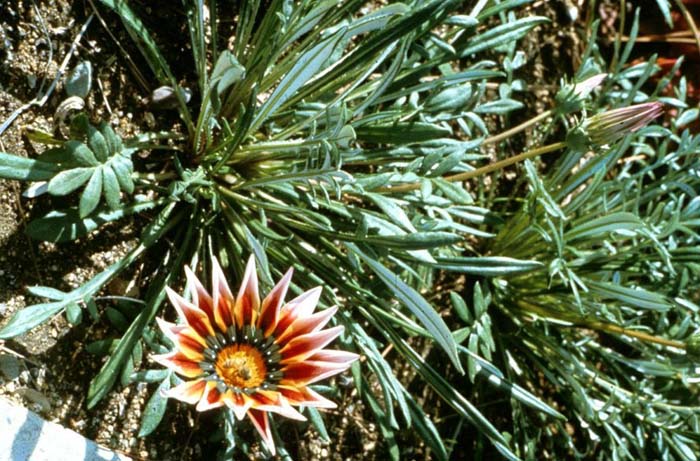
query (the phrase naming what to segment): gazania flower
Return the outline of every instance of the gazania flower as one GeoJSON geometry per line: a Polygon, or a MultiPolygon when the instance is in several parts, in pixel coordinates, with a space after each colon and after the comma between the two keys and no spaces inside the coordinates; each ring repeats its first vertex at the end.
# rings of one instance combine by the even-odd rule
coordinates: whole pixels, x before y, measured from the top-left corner
{"type": "Polygon", "coordinates": [[[358,356],[350,352],[323,349],[343,331],[343,326],[323,329],[336,311],[334,307],[314,313],[321,291],[320,287],[307,291],[288,303],[283,302],[293,274],[291,268],[265,298],[260,302],[254,257],[250,257],[237,297],[232,294],[216,258],[212,260],[212,296],[203,286],[189,268],[185,268],[191,292],[192,303],[168,288],[167,294],[185,324],[174,324],[158,319],[159,326],[177,347],[171,353],[153,357],[156,361],[189,379],[168,391],[167,396],[192,404],[199,412],[227,405],[239,420],[247,415],[273,455],[275,450],[268,419],[268,411],[297,420],[307,419],[294,406],[334,408],[335,404],[312,390],[308,385],[346,370],[358,356]]]}

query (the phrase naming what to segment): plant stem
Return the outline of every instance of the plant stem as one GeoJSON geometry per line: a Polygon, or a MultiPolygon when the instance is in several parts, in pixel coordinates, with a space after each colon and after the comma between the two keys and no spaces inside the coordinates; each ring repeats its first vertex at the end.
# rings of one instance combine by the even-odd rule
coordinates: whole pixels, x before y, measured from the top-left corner
{"type": "MultiPolygon", "coordinates": [[[[466,180],[476,177],[501,169],[518,162],[564,148],[567,144],[564,142],[559,142],[533,149],[517,155],[474,170],[445,177],[443,179],[450,182],[466,180]]],[[[379,188],[376,192],[402,192],[420,189],[420,183],[416,182],[397,186],[379,188]]]]}
{"type": "Polygon", "coordinates": [[[700,53],[700,33],[692,15],[685,6],[681,0],[676,0],[676,5],[680,10],[685,20],[688,24],[692,32],[697,48],[698,53],[700,53]]]}
{"type": "Polygon", "coordinates": [[[645,342],[658,344],[667,347],[671,347],[683,350],[687,349],[685,343],[678,341],[671,340],[656,336],[640,331],[626,329],[617,325],[596,321],[583,323],[583,326],[600,331],[604,331],[610,333],[614,333],[639,339],[645,342]]]}
{"type": "Polygon", "coordinates": [[[633,338],[638,339],[644,342],[651,343],[683,350],[687,350],[685,343],[656,336],[640,331],[627,329],[623,327],[616,325],[599,321],[592,321],[567,315],[563,313],[552,312],[545,308],[519,299],[516,304],[522,311],[539,316],[545,319],[549,318],[553,320],[558,320],[579,328],[585,328],[608,333],[618,334],[633,338]]]}
{"type": "Polygon", "coordinates": [[[518,125],[496,135],[487,138],[482,142],[482,146],[496,143],[526,129],[531,126],[536,124],[542,120],[548,117],[552,114],[552,109],[545,111],[530,119],[518,125]]]}

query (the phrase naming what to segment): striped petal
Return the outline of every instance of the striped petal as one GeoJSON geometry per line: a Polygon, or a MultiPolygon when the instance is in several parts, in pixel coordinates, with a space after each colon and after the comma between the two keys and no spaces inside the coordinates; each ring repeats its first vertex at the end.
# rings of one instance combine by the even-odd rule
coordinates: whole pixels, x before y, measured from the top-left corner
{"type": "Polygon", "coordinates": [[[359,355],[354,353],[340,350],[332,350],[324,349],[316,352],[307,358],[311,361],[331,362],[336,363],[341,363],[349,365],[360,357],[359,355]]]}
{"type": "Polygon", "coordinates": [[[276,336],[280,335],[298,318],[307,317],[313,313],[319,300],[322,290],[320,286],[303,293],[299,296],[282,307],[275,333],[276,336]]]}
{"type": "Polygon", "coordinates": [[[223,394],[216,389],[216,384],[211,381],[207,381],[203,394],[196,407],[196,410],[201,412],[220,407],[224,405],[223,394]]]}
{"type": "Polygon", "coordinates": [[[199,379],[192,381],[187,381],[165,392],[165,396],[169,398],[173,398],[189,404],[195,404],[200,400],[203,394],[206,384],[205,379],[199,379]]]}
{"type": "Polygon", "coordinates": [[[180,351],[176,350],[176,351],[166,354],[152,356],[153,360],[162,365],[173,370],[177,373],[185,377],[194,378],[201,376],[203,372],[198,363],[193,361],[181,353],[180,351]]]}
{"type": "Polygon", "coordinates": [[[224,401],[225,405],[231,409],[238,420],[242,420],[246,415],[249,410],[253,405],[254,401],[246,395],[241,393],[234,393],[230,391],[227,391],[224,396],[224,401]]]}
{"type": "Polygon", "coordinates": [[[182,319],[202,337],[205,337],[214,333],[213,328],[206,313],[193,304],[183,298],[168,287],[166,287],[166,292],[171,302],[182,319]]]}
{"type": "Polygon", "coordinates": [[[185,273],[188,281],[188,285],[191,297],[193,301],[200,309],[206,313],[211,323],[215,322],[213,306],[213,299],[196,276],[188,266],[185,266],[185,273]]]}
{"type": "Polygon", "coordinates": [[[262,302],[260,315],[257,321],[257,327],[263,330],[265,336],[268,336],[274,332],[278,322],[280,311],[282,305],[290,283],[294,268],[290,268],[269,294],[265,298],[262,302]]]}
{"type": "Polygon", "coordinates": [[[298,406],[302,406],[320,408],[334,408],[338,407],[335,403],[327,399],[306,386],[284,386],[280,385],[277,389],[288,401],[291,405],[298,406]]]}
{"type": "Polygon", "coordinates": [[[344,328],[342,325],[331,328],[298,336],[290,340],[285,346],[281,348],[280,353],[282,356],[281,364],[286,364],[294,362],[302,361],[327,345],[343,332],[344,328]]]}
{"type": "Polygon", "coordinates": [[[227,331],[228,326],[233,325],[231,314],[231,310],[234,303],[234,299],[222,270],[216,258],[212,257],[212,279],[213,301],[215,323],[222,333],[227,331]]]}
{"type": "Polygon", "coordinates": [[[233,315],[236,325],[240,327],[250,325],[254,325],[255,321],[255,317],[260,308],[260,300],[258,290],[258,282],[254,256],[251,255],[248,261],[243,279],[233,310],[233,315]]]}
{"type": "Polygon", "coordinates": [[[307,361],[293,363],[288,365],[282,369],[283,377],[279,382],[280,386],[289,385],[297,386],[310,384],[324,379],[342,372],[349,368],[350,364],[343,363],[321,362],[307,361]]]}
{"type": "Polygon", "coordinates": [[[337,310],[336,306],[322,311],[321,311],[307,317],[297,318],[281,335],[277,337],[277,343],[282,344],[290,340],[294,337],[317,331],[323,328],[335,313],[337,310]]]}
{"type": "Polygon", "coordinates": [[[254,402],[252,408],[258,410],[272,412],[276,413],[288,418],[301,421],[306,421],[306,417],[305,417],[290,405],[286,398],[282,396],[279,392],[273,391],[258,390],[256,393],[251,396],[254,402]]]}
{"type": "Polygon", "coordinates": [[[272,436],[267,413],[263,411],[259,411],[251,409],[247,413],[252,423],[259,433],[265,445],[270,452],[273,457],[276,452],[274,442],[272,436]]]}

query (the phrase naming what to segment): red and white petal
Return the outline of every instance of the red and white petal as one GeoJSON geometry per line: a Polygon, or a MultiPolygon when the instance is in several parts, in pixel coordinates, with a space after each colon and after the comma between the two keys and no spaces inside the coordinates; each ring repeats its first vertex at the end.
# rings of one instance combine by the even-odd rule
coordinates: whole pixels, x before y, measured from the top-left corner
{"type": "Polygon", "coordinates": [[[254,256],[251,255],[248,261],[241,286],[236,299],[232,314],[237,326],[241,327],[255,324],[255,318],[260,308],[260,300],[258,290],[258,282],[254,256]]]}
{"type": "Polygon", "coordinates": [[[276,413],[291,419],[301,421],[306,421],[306,417],[305,417],[290,405],[286,398],[282,396],[279,392],[273,391],[259,390],[250,396],[253,402],[252,409],[276,413]]]}
{"type": "Polygon", "coordinates": [[[277,389],[287,400],[291,405],[298,406],[302,406],[320,408],[335,408],[338,406],[332,401],[327,399],[311,389],[305,386],[287,386],[279,385],[277,389]]]}
{"type": "Polygon", "coordinates": [[[319,312],[306,317],[298,318],[282,333],[276,337],[277,344],[282,344],[289,341],[294,337],[317,331],[323,328],[332,317],[337,310],[336,306],[319,312]]]}
{"type": "Polygon", "coordinates": [[[226,332],[229,326],[233,325],[233,320],[231,316],[231,310],[234,304],[234,299],[224,274],[216,258],[212,257],[212,279],[213,301],[215,322],[221,332],[226,332]]]}
{"type": "Polygon", "coordinates": [[[197,379],[199,380],[187,381],[165,392],[165,396],[169,398],[173,398],[189,404],[195,404],[200,400],[203,394],[206,384],[205,379],[197,379]]]}
{"type": "Polygon", "coordinates": [[[191,360],[196,362],[200,362],[204,360],[203,352],[205,348],[200,342],[188,335],[186,331],[178,335],[176,343],[177,344],[177,348],[182,354],[182,355],[191,360]]]}
{"type": "Polygon", "coordinates": [[[200,376],[204,373],[197,362],[193,361],[178,351],[176,351],[166,354],[152,356],[153,360],[162,365],[173,370],[177,373],[188,378],[195,378],[200,376]]]}
{"type": "Polygon", "coordinates": [[[275,330],[275,335],[277,336],[284,332],[297,318],[303,318],[311,315],[314,311],[319,300],[322,290],[320,286],[303,293],[299,296],[286,304],[281,309],[277,326],[275,330]]]}
{"type": "Polygon", "coordinates": [[[295,337],[280,349],[280,353],[282,357],[281,364],[285,364],[304,360],[327,345],[343,332],[344,326],[337,326],[329,329],[314,332],[295,337]]]}
{"type": "Polygon", "coordinates": [[[171,302],[182,319],[202,337],[213,335],[213,328],[206,313],[193,304],[189,302],[168,287],[166,287],[166,292],[171,302]]]}
{"type": "Polygon", "coordinates": [[[237,420],[242,420],[253,405],[253,400],[249,397],[244,394],[227,391],[224,396],[224,402],[233,412],[237,420]]]}
{"type": "Polygon", "coordinates": [[[164,334],[169,339],[174,343],[178,342],[177,341],[177,335],[181,333],[181,332],[189,327],[186,325],[180,325],[165,321],[164,319],[157,317],[156,321],[159,327],[164,334]]]}
{"type": "Polygon", "coordinates": [[[276,452],[274,442],[272,436],[267,412],[259,411],[252,409],[248,411],[248,415],[252,423],[259,433],[265,445],[272,455],[274,456],[276,452]]]}
{"type": "Polygon", "coordinates": [[[203,394],[196,407],[196,410],[201,412],[216,408],[222,407],[224,404],[223,394],[217,390],[215,382],[207,381],[203,394]]]}
{"type": "Polygon", "coordinates": [[[280,315],[280,310],[289,287],[294,269],[290,268],[272,290],[265,298],[262,302],[259,318],[257,320],[257,327],[263,330],[264,335],[268,336],[274,332],[280,315]]]}
{"type": "Polygon", "coordinates": [[[191,297],[194,303],[209,316],[210,322],[214,323],[213,299],[196,276],[188,266],[185,266],[185,273],[188,281],[188,285],[191,297]]]}
{"type": "Polygon", "coordinates": [[[343,363],[321,362],[315,362],[306,360],[306,361],[294,363],[288,365],[282,369],[283,377],[279,383],[282,386],[292,385],[296,386],[310,384],[340,373],[348,369],[350,365],[343,363]]]}
{"type": "Polygon", "coordinates": [[[354,353],[340,350],[323,349],[316,352],[312,355],[308,357],[308,360],[313,361],[330,362],[337,363],[341,363],[350,365],[360,357],[359,355],[354,353]]]}

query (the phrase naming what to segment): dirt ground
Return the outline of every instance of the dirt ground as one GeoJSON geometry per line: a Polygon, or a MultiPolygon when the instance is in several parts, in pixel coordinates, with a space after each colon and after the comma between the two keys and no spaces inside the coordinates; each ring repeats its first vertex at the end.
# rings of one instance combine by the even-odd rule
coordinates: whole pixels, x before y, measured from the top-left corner
{"type": "MultiPolygon", "coordinates": [[[[153,435],[143,438],[136,437],[143,408],[154,387],[143,384],[118,387],[93,409],[86,409],[87,384],[100,368],[103,359],[85,350],[88,343],[116,334],[107,323],[86,318],[80,326],[70,326],[62,315],[21,337],[5,343],[0,353],[0,395],[34,410],[46,419],[62,424],[110,448],[138,459],[162,460],[211,458],[222,445],[211,437],[217,426],[215,414],[197,414],[184,405],[172,401],[161,425],[153,435]]],[[[26,286],[43,285],[68,290],[79,286],[133,247],[140,223],[125,220],[74,243],[56,245],[31,241],[23,231],[29,220],[50,210],[47,201],[22,198],[24,184],[0,180],[0,324],[4,324],[18,309],[43,301],[28,294],[26,286]]],[[[0,123],[48,88],[91,9],[88,2],[61,0],[11,0],[0,3],[0,123]]],[[[67,68],[87,59],[94,64],[93,89],[86,103],[93,119],[108,120],[123,137],[136,132],[142,127],[173,123],[168,115],[152,114],[139,103],[147,94],[135,83],[116,46],[97,19],[91,23],[67,68]]],[[[515,117],[524,119],[545,109],[561,76],[574,73],[583,45],[570,12],[571,1],[534,2],[530,13],[549,16],[554,20],[527,38],[521,48],[528,54],[527,81],[538,82],[527,110],[515,117]]],[[[326,423],[333,440],[332,445],[322,443],[313,428],[294,424],[283,425],[290,452],[295,459],[317,460],[384,459],[387,455],[375,422],[349,387],[336,410],[326,415],[326,423]]],[[[44,104],[27,107],[0,137],[0,151],[31,157],[43,148],[23,135],[29,126],[53,133],[56,128],[53,114],[65,95],[60,83],[44,104]]],[[[431,459],[409,429],[400,437],[406,459],[431,459]]],[[[104,19],[125,47],[132,51],[130,41],[114,17],[102,11],[104,19]]],[[[436,413],[444,410],[429,391],[419,388],[414,395],[421,395],[436,413]]],[[[117,279],[104,294],[122,294],[131,280],[117,279]]],[[[162,2],[131,2],[154,10],[170,3],[162,2]]],[[[180,30],[163,30],[163,37],[185,37],[180,30]]],[[[397,360],[396,373],[411,376],[397,360]]],[[[454,459],[469,459],[470,454],[454,452],[454,459]]],[[[101,310],[111,303],[106,300],[99,303],[101,310]]],[[[258,439],[251,431],[251,442],[258,439]]]]}

